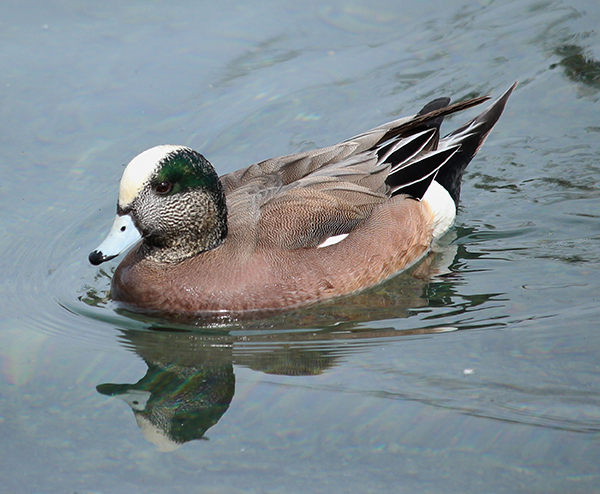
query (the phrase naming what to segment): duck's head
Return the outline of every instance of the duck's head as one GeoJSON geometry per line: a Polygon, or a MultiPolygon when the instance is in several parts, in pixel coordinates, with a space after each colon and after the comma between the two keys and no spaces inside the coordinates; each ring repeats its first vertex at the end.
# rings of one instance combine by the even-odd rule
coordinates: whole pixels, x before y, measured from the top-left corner
{"type": "Polygon", "coordinates": [[[90,263],[97,265],[115,257],[143,238],[142,253],[153,257],[159,262],[177,262],[201,252],[215,248],[223,242],[227,233],[227,213],[223,187],[214,168],[202,155],[189,148],[181,146],[164,145],[155,147],[141,153],[130,162],[124,171],[120,184],[116,218],[107,238],[89,257],[90,263]]]}

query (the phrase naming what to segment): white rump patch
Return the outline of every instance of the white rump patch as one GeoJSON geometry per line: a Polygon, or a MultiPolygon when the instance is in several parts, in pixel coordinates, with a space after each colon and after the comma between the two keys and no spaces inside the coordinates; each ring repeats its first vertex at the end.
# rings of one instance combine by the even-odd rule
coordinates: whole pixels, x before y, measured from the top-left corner
{"type": "Polygon", "coordinates": [[[344,240],[344,239],[350,234],[346,233],[345,234],[341,234],[332,236],[327,238],[327,239],[317,246],[317,248],[322,248],[337,244],[338,243],[344,240]]]}
{"type": "Polygon", "coordinates": [[[160,162],[169,154],[181,149],[186,149],[182,146],[168,145],[161,145],[149,149],[136,156],[127,166],[124,171],[120,184],[118,204],[123,208],[132,202],[152,174],[157,168],[160,162]]]}
{"type": "Polygon", "coordinates": [[[448,192],[444,187],[434,180],[429,187],[421,200],[427,205],[433,217],[433,222],[432,226],[434,239],[438,238],[446,232],[452,225],[456,216],[456,206],[452,198],[448,192]]]}

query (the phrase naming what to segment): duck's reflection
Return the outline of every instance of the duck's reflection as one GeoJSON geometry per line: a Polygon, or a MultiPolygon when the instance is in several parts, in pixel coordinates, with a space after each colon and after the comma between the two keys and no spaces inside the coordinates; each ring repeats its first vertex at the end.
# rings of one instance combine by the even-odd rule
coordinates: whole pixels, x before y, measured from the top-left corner
{"type": "MultiPolygon", "coordinates": [[[[341,333],[324,333],[319,343],[315,335],[294,333],[274,335],[266,334],[253,336],[211,335],[183,332],[122,330],[121,338],[124,345],[134,350],[148,366],[145,376],[134,384],[99,384],[96,389],[101,394],[120,398],[131,407],[138,425],[147,440],[154,444],[162,451],[172,451],[188,441],[202,439],[207,431],[216,424],[227,410],[234,395],[235,387],[234,364],[271,374],[302,376],[319,374],[332,367],[345,355],[365,349],[373,338],[396,336],[398,332],[392,329],[376,330],[345,331],[341,333]],[[345,340],[342,351],[339,343],[327,340],[345,340]]],[[[404,333],[424,333],[437,331],[421,329],[404,333]]]]}
{"type": "Polygon", "coordinates": [[[134,331],[125,331],[123,335],[125,342],[131,344],[139,356],[144,360],[148,367],[146,375],[135,384],[102,384],[96,387],[101,394],[119,397],[131,407],[138,425],[146,438],[162,451],[172,451],[182,444],[195,439],[201,439],[209,428],[215,425],[228,408],[234,394],[235,382],[232,361],[232,345],[226,344],[217,346],[190,338],[189,334],[175,333],[158,333],[134,331]]]}

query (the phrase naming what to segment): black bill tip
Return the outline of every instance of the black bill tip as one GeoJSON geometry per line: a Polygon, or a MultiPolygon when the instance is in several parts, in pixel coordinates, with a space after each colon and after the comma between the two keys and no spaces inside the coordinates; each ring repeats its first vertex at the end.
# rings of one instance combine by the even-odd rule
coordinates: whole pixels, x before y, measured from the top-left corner
{"type": "Polygon", "coordinates": [[[96,266],[117,256],[108,256],[104,255],[101,251],[96,250],[90,253],[88,258],[90,263],[96,266]]]}

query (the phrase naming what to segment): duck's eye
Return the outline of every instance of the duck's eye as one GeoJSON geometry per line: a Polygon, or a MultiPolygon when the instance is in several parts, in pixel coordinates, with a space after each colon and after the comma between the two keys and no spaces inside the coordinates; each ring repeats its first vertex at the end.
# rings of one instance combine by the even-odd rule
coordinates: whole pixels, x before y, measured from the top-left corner
{"type": "Polygon", "coordinates": [[[155,187],[155,190],[157,193],[162,195],[167,194],[172,191],[173,187],[173,183],[171,182],[166,181],[158,183],[155,187]]]}

